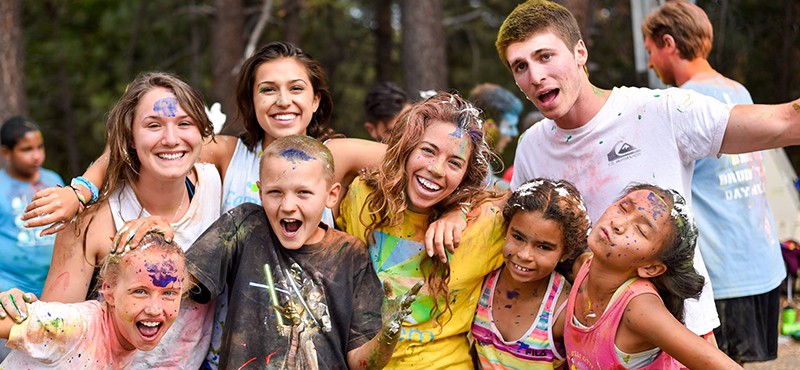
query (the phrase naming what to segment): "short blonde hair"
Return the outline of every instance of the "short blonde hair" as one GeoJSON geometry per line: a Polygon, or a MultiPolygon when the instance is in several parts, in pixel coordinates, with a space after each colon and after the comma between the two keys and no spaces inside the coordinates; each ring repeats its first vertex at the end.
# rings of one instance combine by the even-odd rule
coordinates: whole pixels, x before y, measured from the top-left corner
{"type": "Polygon", "coordinates": [[[682,59],[691,60],[698,58],[707,58],[712,48],[713,38],[713,28],[707,15],[701,8],[685,0],[668,2],[647,16],[641,26],[644,36],[649,37],[659,49],[664,46],[663,36],[668,35],[672,36],[682,59]]]}
{"type": "Polygon", "coordinates": [[[335,170],[333,157],[331,152],[323,143],[316,139],[303,135],[293,135],[277,139],[267,146],[262,155],[259,178],[263,178],[264,174],[264,169],[267,158],[283,158],[289,160],[319,160],[323,169],[322,175],[329,185],[333,184],[335,170]]]}

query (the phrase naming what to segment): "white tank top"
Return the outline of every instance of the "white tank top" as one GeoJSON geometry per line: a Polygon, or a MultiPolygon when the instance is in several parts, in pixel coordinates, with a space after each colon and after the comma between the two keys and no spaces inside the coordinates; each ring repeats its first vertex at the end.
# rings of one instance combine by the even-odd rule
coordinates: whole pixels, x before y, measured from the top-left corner
{"type": "MultiPolygon", "coordinates": [[[[158,346],[151,351],[137,351],[130,369],[199,369],[209,347],[215,303],[201,305],[186,297],[182,300],[180,313],[172,326],[162,338],[158,346]]],[[[211,164],[198,163],[193,166],[198,178],[194,195],[187,211],[178,221],[171,224],[174,230],[175,240],[185,252],[193,243],[220,215],[221,180],[215,166],[211,164]]],[[[124,186],[112,193],[108,199],[116,229],[120,229],[126,221],[151,215],[141,206],[131,186],[124,186]]]]}
{"type": "MultiPolygon", "coordinates": [[[[241,139],[238,139],[235,150],[227,169],[223,183],[223,197],[222,212],[226,212],[231,209],[246,202],[253,203],[261,205],[261,201],[256,183],[260,175],[259,170],[260,160],[262,153],[262,141],[258,141],[255,146],[256,152],[248,150],[246,146],[241,139]]],[[[321,221],[330,227],[335,227],[331,210],[326,207],[321,221]]]]}

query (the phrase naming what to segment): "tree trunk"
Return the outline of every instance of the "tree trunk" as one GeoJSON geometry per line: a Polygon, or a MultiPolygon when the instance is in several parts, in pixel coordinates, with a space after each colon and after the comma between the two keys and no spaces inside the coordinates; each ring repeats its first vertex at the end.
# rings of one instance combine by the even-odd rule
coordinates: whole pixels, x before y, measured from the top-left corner
{"type": "Polygon", "coordinates": [[[27,103],[24,80],[24,46],[22,38],[22,4],[20,0],[1,0],[0,5],[0,124],[10,117],[21,114],[27,114],[27,103]]]}
{"type": "Polygon", "coordinates": [[[777,58],[779,73],[779,97],[778,101],[782,102],[790,100],[794,98],[790,93],[790,87],[793,81],[792,74],[792,66],[797,66],[796,62],[787,62],[792,60],[797,61],[796,56],[797,50],[792,47],[795,43],[797,35],[797,29],[798,23],[795,17],[795,9],[797,5],[796,0],[784,0],[784,7],[783,38],[783,43],[781,51],[782,58],[777,58]]]}
{"type": "Polygon", "coordinates": [[[284,0],[284,8],[285,14],[284,23],[285,41],[286,41],[302,48],[300,44],[300,13],[301,7],[300,0],[284,0]]]}
{"type": "Polygon", "coordinates": [[[374,31],[375,37],[375,57],[376,79],[378,82],[385,81],[391,81],[393,77],[392,69],[394,64],[392,60],[392,52],[394,47],[393,40],[393,31],[391,23],[392,9],[392,0],[380,0],[375,2],[375,17],[377,25],[374,31]]]}
{"type": "Polygon", "coordinates": [[[445,34],[442,22],[443,14],[440,0],[400,0],[402,14],[401,19],[403,39],[403,63],[405,75],[406,88],[412,99],[417,99],[420,90],[445,90],[447,86],[447,72],[445,34]]]}
{"type": "Polygon", "coordinates": [[[213,64],[212,70],[213,86],[208,104],[219,101],[222,105],[222,111],[229,116],[222,133],[233,135],[238,135],[242,130],[242,124],[235,119],[238,116],[235,97],[236,76],[234,72],[244,53],[245,42],[243,0],[214,0],[215,11],[213,19],[211,42],[211,49],[213,64]]]}

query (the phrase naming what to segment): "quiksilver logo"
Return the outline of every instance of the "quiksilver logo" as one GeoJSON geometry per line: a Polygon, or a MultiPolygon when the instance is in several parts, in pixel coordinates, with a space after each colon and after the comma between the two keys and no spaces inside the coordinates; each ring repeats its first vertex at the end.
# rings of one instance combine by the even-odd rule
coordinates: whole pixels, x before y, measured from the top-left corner
{"type": "Polygon", "coordinates": [[[623,160],[632,158],[637,156],[640,154],[641,150],[629,144],[622,141],[620,141],[615,144],[613,148],[607,155],[609,165],[616,163],[623,160]]]}

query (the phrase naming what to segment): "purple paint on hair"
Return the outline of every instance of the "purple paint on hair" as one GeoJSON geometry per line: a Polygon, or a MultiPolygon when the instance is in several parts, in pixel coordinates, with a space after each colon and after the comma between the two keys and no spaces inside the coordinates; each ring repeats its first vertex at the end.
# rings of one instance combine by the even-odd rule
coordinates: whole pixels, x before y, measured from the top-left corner
{"type": "Polygon", "coordinates": [[[158,262],[153,264],[145,263],[145,265],[154,286],[163,288],[168,286],[169,284],[178,280],[177,274],[177,268],[172,260],[167,260],[163,262],[158,262]]]}

